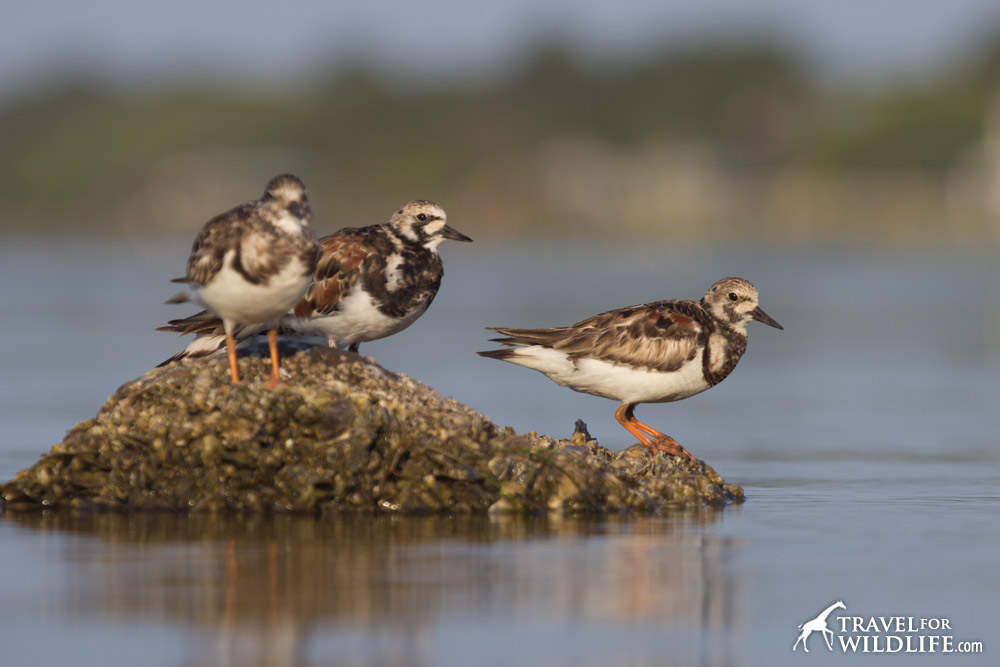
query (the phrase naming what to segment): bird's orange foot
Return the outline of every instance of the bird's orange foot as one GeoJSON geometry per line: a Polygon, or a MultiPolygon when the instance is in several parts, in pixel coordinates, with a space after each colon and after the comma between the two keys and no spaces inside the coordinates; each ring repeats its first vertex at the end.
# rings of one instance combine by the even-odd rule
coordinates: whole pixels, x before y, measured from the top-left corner
{"type": "Polygon", "coordinates": [[[652,453],[661,452],[684,459],[695,461],[699,460],[691,454],[681,445],[675,440],[669,436],[665,435],[661,435],[650,442],[646,447],[652,453]]]}
{"type": "Polygon", "coordinates": [[[265,377],[267,384],[268,388],[273,388],[281,386],[286,386],[287,383],[278,376],[276,375],[269,375],[265,377]]]}

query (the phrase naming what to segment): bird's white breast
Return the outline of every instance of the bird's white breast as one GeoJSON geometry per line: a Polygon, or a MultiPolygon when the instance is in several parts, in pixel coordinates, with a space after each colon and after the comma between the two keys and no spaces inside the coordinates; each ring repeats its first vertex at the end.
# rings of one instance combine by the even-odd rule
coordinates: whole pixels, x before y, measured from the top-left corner
{"type": "Polygon", "coordinates": [[[254,284],[247,281],[232,265],[235,251],[230,251],[225,254],[222,268],[208,284],[193,290],[192,300],[211,311],[224,320],[242,324],[252,324],[276,321],[299,301],[309,286],[311,278],[306,271],[306,267],[298,257],[293,257],[275,274],[262,284],[254,284]]]}

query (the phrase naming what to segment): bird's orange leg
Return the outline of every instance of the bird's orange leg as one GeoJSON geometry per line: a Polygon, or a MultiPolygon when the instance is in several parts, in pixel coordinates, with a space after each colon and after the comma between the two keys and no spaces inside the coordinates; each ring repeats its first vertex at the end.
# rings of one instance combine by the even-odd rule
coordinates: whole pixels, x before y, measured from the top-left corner
{"type": "Polygon", "coordinates": [[[628,404],[622,403],[615,413],[616,420],[635,437],[637,438],[642,446],[651,451],[654,451],[651,445],[651,441],[647,434],[635,425],[639,423],[632,414],[633,406],[628,404]]]}
{"type": "Polygon", "coordinates": [[[268,329],[267,336],[271,360],[272,371],[271,375],[267,377],[269,387],[274,387],[286,384],[280,377],[278,351],[278,333],[276,328],[268,329]]]}
{"type": "Polygon", "coordinates": [[[231,333],[226,332],[226,342],[227,354],[231,372],[231,378],[233,383],[237,383],[240,381],[237,362],[236,343],[234,338],[231,333]]]}
{"type": "Polygon", "coordinates": [[[634,413],[635,404],[627,404],[623,403],[615,413],[616,418],[622,426],[639,439],[640,443],[649,451],[653,453],[660,451],[683,458],[696,461],[698,460],[673,438],[660,432],[635,418],[634,413]]]}

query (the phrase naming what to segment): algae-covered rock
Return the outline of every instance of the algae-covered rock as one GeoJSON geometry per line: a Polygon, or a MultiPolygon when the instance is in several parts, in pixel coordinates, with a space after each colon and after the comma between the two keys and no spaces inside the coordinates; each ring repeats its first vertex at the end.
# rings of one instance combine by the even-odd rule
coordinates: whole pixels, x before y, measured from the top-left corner
{"type": "Polygon", "coordinates": [[[321,347],[283,346],[283,367],[288,385],[269,388],[264,376],[269,367],[256,349],[240,360],[241,383],[229,386],[227,365],[218,359],[190,360],[158,368],[119,388],[93,419],[77,425],[37,463],[0,487],[7,509],[56,506],[170,509],[174,510],[432,512],[472,513],[523,512],[598,513],[625,511],[660,513],[686,506],[720,506],[743,499],[742,489],[725,483],[708,465],[648,453],[638,445],[617,454],[600,446],[579,426],[571,440],[558,440],[532,433],[520,435],[405,375],[390,372],[352,353],[321,347]]]}

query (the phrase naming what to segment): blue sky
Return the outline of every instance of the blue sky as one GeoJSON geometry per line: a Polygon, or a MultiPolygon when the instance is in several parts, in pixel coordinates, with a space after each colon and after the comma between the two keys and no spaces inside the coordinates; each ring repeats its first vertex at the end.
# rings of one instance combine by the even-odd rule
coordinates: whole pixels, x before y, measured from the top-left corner
{"type": "Polygon", "coordinates": [[[749,33],[775,36],[802,53],[817,70],[830,77],[872,81],[887,76],[914,75],[945,65],[991,31],[1000,31],[1000,3],[995,0],[709,0],[702,1],[501,0],[384,0],[321,2],[246,0],[239,2],[71,0],[4,0],[0,36],[0,100],[48,80],[54,75],[81,74],[100,79],[156,85],[166,80],[191,77],[209,81],[298,83],[318,68],[350,58],[369,62],[394,75],[466,76],[474,78],[514,63],[546,35],[558,35],[582,53],[603,59],[635,57],[654,49],[728,35],[749,33]]]}

